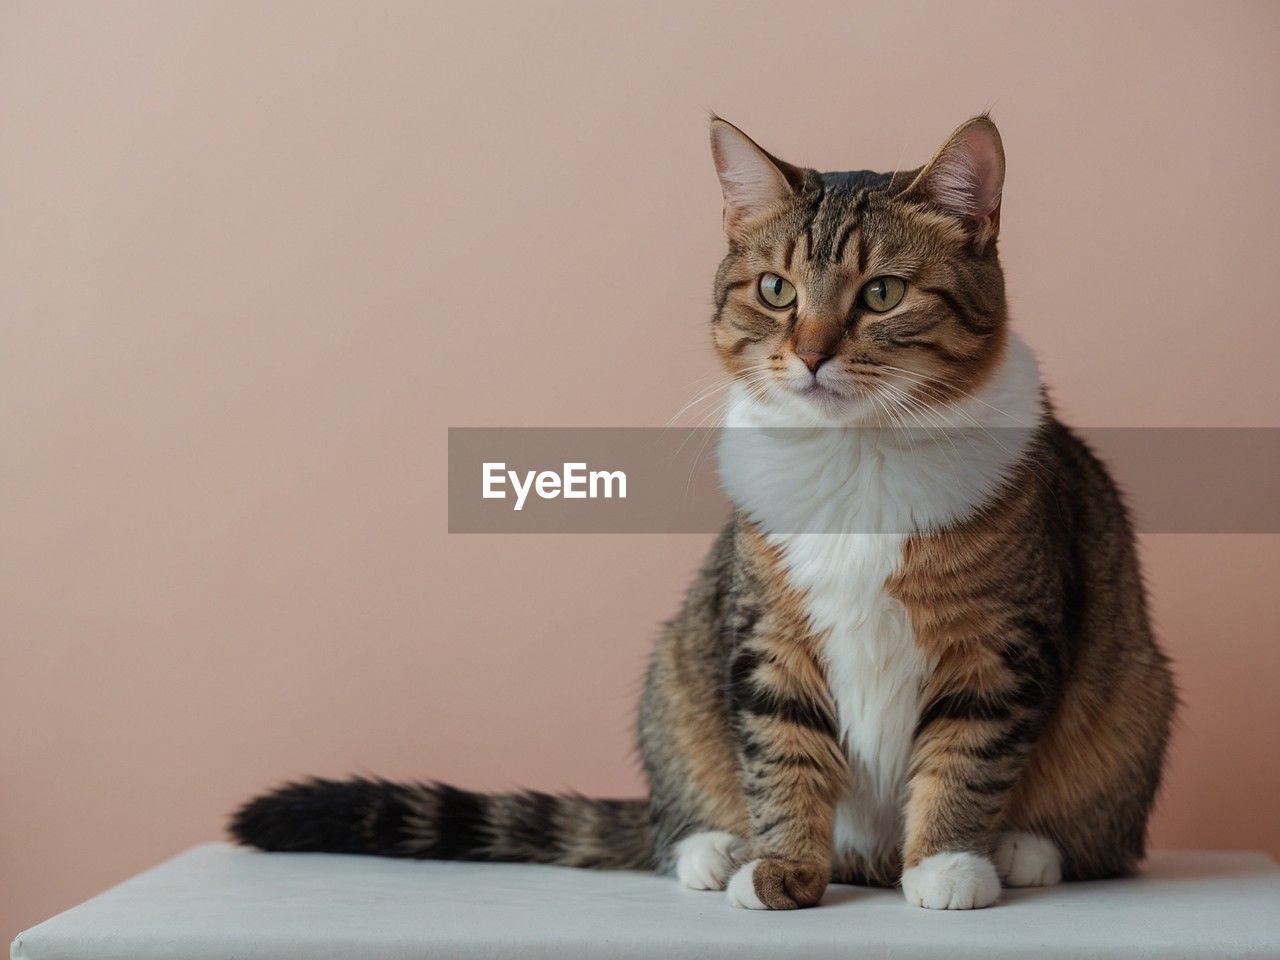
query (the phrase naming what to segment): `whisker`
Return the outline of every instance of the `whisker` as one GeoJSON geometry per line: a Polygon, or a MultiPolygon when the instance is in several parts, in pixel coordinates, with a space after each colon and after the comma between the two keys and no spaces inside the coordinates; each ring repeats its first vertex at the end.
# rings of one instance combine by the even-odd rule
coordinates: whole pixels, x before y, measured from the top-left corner
{"type": "MultiPolygon", "coordinates": [[[[1012,458],[1023,461],[1034,478],[1049,492],[1056,498],[1056,493],[1050,481],[1051,477],[1044,472],[1044,464],[1028,451],[1012,449],[1000,438],[995,435],[987,426],[965,411],[949,408],[947,412],[963,416],[1006,454],[1012,458]]],[[[916,383],[917,387],[942,402],[948,402],[950,398],[945,397],[925,383],[916,383]]],[[[1018,423],[1017,419],[977,397],[972,397],[995,411],[1018,423]]],[[[908,375],[927,376],[914,371],[908,371],[886,365],[886,369],[892,369],[908,375]]],[[[928,378],[942,383],[938,378],[928,378]]],[[[969,396],[962,391],[957,392],[969,396]]]]}
{"type": "Polygon", "coordinates": [[[674,424],[676,420],[693,407],[700,403],[708,401],[715,393],[725,389],[742,378],[768,369],[768,363],[761,362],[756,364],[750,365],[737,374],[718,374],[719,379],[699,390],[693,399],[680,408],[667,422],[665,427],[669,427],[674,424]]]}
{"type": "Polygon", "coordinates": [[[995,406],[982,398],[960,388],[951,381],[924,373],[882,363],[883,368],[906,376],[915,378],[921,382],[929,382],[937,384],[961,397],[975,401],[1016,423],[1021,423],[1020,419],[995,406]]]}

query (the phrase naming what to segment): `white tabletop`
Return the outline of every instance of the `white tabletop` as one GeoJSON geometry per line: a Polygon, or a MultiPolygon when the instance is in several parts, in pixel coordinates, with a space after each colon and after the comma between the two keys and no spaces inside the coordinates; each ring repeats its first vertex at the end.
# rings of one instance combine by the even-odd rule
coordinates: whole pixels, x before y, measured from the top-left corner
{"type": "Polygon", "coordinates": [[[731,909],[720,894],[682,890],[672,879],[639,873],[606,873],[545,866],[402,861],[322,854],[260,854],[216,843],[193,849],[19,935],[11,956],[25,960],[304,960],[394,960],[435,957],[492,958],[772,958],[1020,958],[1043,957],[1280,958],[1280,867],[1262,853],[1155,853],[1140,878],[1006,892],[1000,906],[974,912],[934,912],[908,906],[897,891],[832,886],[818,909],[779,914],[731,909]]]}

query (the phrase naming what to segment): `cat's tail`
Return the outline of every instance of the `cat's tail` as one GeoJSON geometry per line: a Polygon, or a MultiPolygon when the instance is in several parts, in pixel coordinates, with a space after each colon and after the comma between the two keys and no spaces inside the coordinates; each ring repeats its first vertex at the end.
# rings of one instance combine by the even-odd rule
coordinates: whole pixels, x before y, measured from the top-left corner
{"type": "Polygon", "coordinates": [[[250,800],[233,815],[229,828],[237,842],[271,851],[312,851],[424,859],[531,862],[593,868],[642,869],[654,866],[653,841],[647,800],[605,800],[527,791],[505,794],[480,794],[437,783],[397,783],[379,779],[355,778],[341,781],[317,779],[291,783],[250,800]]]}

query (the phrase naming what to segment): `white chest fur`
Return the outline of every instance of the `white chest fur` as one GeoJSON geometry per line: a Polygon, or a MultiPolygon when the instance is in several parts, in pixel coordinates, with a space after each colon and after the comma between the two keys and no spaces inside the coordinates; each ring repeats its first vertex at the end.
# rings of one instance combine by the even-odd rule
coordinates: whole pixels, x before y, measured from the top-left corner
{"type": "Polygon", "coordinates": [[[838,716],[840,734],[852,777],[836,815],[836,853],[880,858],[898,845],[912,736],[921,708],[921,691],[934,666],[917,645],[907,612],[884,588],[901,564],[903,547],[910,534],[945,527],[969,516],[996,491],[1024,450],[1031,431],[1042,415],[1039,374],[1032,354],[1019,339],[1011,339],[1000,368],[980,394],[938,416],[964,433],[926,433],[830,424],[807,416],[802,405],[762,403],[741,393],[733,397],[719,449],[721,477],[731,498],[780,547],[792,586],[804,593],[811,626],[822,638],[825,673],[838,716]]]}

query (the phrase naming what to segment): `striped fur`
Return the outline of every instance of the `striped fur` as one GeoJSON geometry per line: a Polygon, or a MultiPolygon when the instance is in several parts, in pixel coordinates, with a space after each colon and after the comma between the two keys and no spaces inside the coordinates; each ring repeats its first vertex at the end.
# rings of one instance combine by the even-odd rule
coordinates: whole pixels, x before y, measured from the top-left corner
{"type": "Polygon", "coordinates": [[[315,779],[289,784],[248,802],[232,817],[231,832],[242,842],[273,851],[317,851],[421,859],[535,862],[594,868],[643,868],[650,865],[652,845],[647,802],[636,800],[605,800],[528,791],[506,794],[481,794],[438,783],[395,783],[379,779],[355,778],[343,781],[315,779]]]}
{"type": "Polygon", "coordinates": [[[509,860],[672,872],[694,889],[726,889],[730,904],[759,910],[816,905],[830,880],[901,885],[910,903],[961,910],[993,903],[1002,887],[1121,875],[1140,863],[1176,700],[1168,664],[1152,637],[1128,513],[1104,467],[1054,415],[1029,349],[1009,331],[997,243],[1005,158],[995,126],[984,116],[960,127],[925,167],[905,173],[819,173],[778,161],[724,121],[712,121],[713,154],[723,183],[729,250],[716,276],[712,342],[738,386],[720,450],[721,473],[736,511],[653,651],[639,712],[638,735],[650,792],[644,800],[610,801],[532,793],[481,795],[438,784],[316,780],[287,786],[249,802],[234,818],[231,831],[243,842],[274,850],[324,850],[406,857],[509,860]],[[875,314],[858,295],[868,280],[888,274],[906,283],[901,303],[875,314]],[[765,272],[789,279],[799,294],[786,308],[770,307],[756,291],[765,272]]]}

